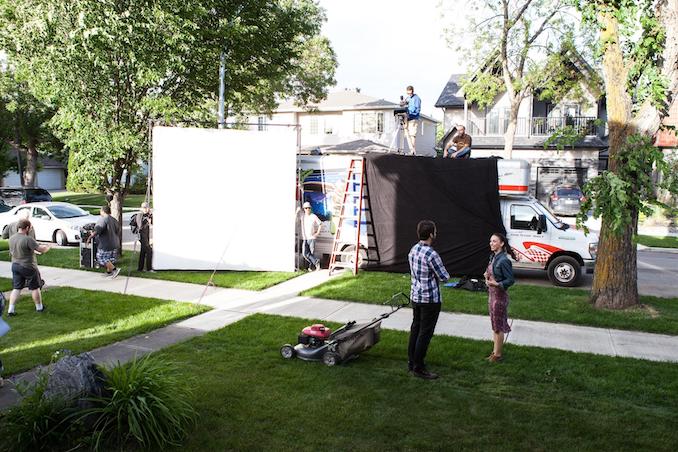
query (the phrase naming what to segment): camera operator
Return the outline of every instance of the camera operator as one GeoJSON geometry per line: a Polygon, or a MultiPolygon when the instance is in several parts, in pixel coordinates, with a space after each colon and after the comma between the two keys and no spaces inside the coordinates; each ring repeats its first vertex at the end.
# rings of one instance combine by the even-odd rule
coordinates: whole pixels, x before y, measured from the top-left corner
{"type": "Polygon", "coordinates": [[[421,106],[421,99],[414,92],[413,86],[409,85],[406,89],[407,95],[406,99],[401,98],[400,106],[407,107],[407,122],[405,125],[406,136],[407,136],[411,154],[416,156],[416,136],[418,130],[421,106]]]}

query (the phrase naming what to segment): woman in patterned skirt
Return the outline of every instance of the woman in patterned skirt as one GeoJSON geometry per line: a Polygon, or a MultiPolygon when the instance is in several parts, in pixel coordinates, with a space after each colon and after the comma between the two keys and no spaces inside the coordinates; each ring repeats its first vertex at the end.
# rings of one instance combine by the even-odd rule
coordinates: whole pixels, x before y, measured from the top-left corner
{"type": "Polygon", "coordinates": [[[496,233],[491,236],[490,242],[491,256],[485,275],[489,295],[488,300],[488,306],[493,333],[494,348],[492,353],[486,358],[491,362],[499,362],[503,360],[502,352],[504,340],[504,334],[511,331],[508,321],[508,310],[509,298],[507,290],[515,281],[513,275],[512,264],[508,257],[510,255],[515,261],[517,259],[505,236],[500,233],[496,233]]]}

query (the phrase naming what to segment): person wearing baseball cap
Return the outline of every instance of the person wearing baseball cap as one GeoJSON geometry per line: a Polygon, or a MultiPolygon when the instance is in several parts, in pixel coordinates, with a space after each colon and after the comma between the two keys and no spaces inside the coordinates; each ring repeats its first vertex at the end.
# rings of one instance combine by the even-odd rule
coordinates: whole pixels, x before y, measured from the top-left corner
{"type": "Polygon", "coordinates": [[[302,255],[309,265],[309,271],[317,271],[321,269],[320,264],[320,260],[314,255],[315,241],[320,233],[322,224],[319,218],[312,212],[312,208],[310,202],[304,202],[302,207],[304,212],[300,219],[301,225],[301,232],[303,241],[302,248],[302,255]]]}

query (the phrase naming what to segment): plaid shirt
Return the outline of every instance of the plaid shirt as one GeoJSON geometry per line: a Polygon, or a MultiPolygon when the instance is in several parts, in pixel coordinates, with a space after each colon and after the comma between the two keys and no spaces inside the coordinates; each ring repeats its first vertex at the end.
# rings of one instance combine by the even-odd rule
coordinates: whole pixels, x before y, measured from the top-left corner
{"type": "Polygon", "coordinates": [[[443,264],[439,254],[430,246],[422,242],[420,242],[413,246],[408,256],[411,273],[411,301],[417,303],[441,303],[441,298],[439,286],[439,281],[448,281],[449,275],[443,264]]]}

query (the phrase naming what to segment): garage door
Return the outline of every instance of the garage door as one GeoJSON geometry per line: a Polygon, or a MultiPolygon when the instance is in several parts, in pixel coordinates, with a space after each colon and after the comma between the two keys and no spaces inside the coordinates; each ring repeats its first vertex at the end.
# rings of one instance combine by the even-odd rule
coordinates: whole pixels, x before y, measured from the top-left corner
{"type": "Polygon", "coordinates": [[[542,203],[546,203],[548,198],[556,186],[567,184],[576,185],[580,187],[587,181],[586,176],[589,168],[575,167],[537,167],[536,196],[542,203]]]}
{"type": "Polygon", "coordinates": [[[63,170],[59,169],[44,169],[38,172],[36,186],[49,190],[58,190],[64,188],[63,179],[63,170]]]}

